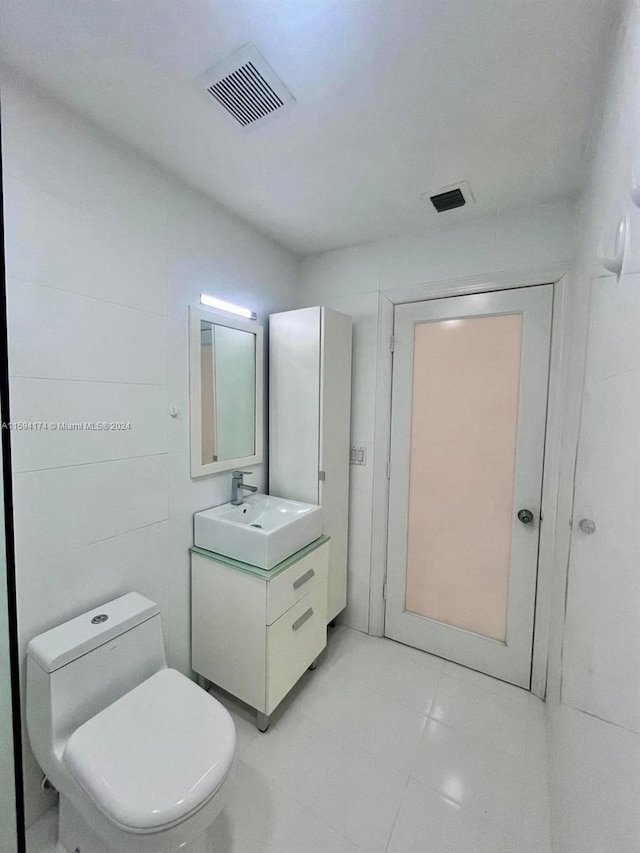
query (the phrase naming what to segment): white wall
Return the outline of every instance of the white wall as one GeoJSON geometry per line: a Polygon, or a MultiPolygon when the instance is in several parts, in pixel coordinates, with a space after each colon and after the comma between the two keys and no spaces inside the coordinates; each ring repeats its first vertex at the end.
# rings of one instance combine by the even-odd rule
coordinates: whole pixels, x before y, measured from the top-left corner
{"type": "MultiPolygon", "coordinates": [[[[170,664],[189,670],[189,560],[193,512],[228,499],[231,475],[224,474],[191,481],[189,471],[187,307],[204,291],[254,308],[263,322],[269,312],[292,307],[298,265],[294,257],[184,185],[171,178],[50,97],[7,72],[3,80],[2,114],[12,419],[16,421],[131,421],[128,432],[17,432],[13,434],[14,494],[19,615],[22,661],[27,641],[37,633],[119,594],[136,589],[161,603],[170,664]],[[172,404],[181,410],[175,421],[167,412],[172,404]]],[[[26,749],[27,821],[32,822],[50,801],[38,788],[40,772],[26,749]]],[[[265,483],[260,467],[253,482],[265,483]]]]}
{"type": "Polygon", "coordinates": [[[374,423],[378,305],[379,293],[426,283],[513,270],[542,267],[561,262],[571,262],[575,255],[575,206],[572,200],[563,200],[476,218],[452,227],[442,226],[427,233],[414,234],[310,257],[303,261],[298,298],[299,307],[323,304],[351,315],[354,320],[354,345],[352,415],[352,443],[363,445],[368,449],[368,464],[364,467],[352,466],[350,495],[348,605],[344,620],[353,627],[367,632],[369,619],[369,600],[374,423]]]}
{"type": "Polygon", "coordinates": [[[640,212],[633,204],[629,193],[632,168],[640,175],[640,2],[632,0],[620,33],[608,97],[604,108],[590,182],[581,210],[578,262],[570,285],[570,343],[564,419],[563,464],[560,491],[553,618],[548,680],[549,755],[554,846],[560,853],[637,853],[640,849],[640,471],[640,212]],[[631,227],[628,253],[620,280],[606,273],[598,259],[598,245],[610,249],[616,224],[621,215],[628,214],[631,227]],[[579,532],[577,521],[585,516],[596,520],[596,531],[591,537],[579,532]],[[573,531],[569,527],[574,488],[573,531]]]}

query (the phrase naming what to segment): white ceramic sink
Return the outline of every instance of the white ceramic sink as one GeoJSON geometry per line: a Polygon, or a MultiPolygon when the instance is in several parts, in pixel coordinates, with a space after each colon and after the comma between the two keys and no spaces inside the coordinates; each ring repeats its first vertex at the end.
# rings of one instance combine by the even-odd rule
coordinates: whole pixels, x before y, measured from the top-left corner
{"type": "Polygon", "coordinates": [[[322,507],[262,494],[254,494],[244,498],[243,504],[236,506],[229,503],[194,514],[194,541],[197,546],[264,569],[271,569],[322,534],[322,507]]]}

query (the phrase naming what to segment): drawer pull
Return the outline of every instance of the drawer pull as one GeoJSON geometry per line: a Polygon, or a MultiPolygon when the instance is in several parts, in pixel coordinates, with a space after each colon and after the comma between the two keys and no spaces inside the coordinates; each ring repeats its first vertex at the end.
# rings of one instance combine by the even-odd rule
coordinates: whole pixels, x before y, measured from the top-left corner
{"type": "Polygon", "coordinates": [[[313,608],[310,608],[301,615],[292,625],[292,629],[295,631],[299,629],[314,613],[313,608]]]}
{"type": "Polygon", "coordinates": [[[315,573],[314,569],[310,569],[293,582],[293,588],[297,589],[303,585],[312,578],[314,577],[315,573]]]}

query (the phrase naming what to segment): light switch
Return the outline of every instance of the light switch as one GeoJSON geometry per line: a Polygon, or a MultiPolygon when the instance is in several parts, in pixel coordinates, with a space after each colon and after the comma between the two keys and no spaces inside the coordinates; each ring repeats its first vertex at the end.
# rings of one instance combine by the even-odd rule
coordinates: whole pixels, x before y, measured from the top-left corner
{"type": "Polygon", "coordinates": [[[352,446],[350,450],[350,464],[355,465],[365,466],[367,463],[367,451],[366,447],[360,446],[352,446]]]}

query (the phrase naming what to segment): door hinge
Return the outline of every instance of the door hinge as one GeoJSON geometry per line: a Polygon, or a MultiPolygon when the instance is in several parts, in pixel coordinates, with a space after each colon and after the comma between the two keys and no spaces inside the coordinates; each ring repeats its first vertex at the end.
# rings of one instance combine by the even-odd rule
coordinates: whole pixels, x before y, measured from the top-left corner
{"type": "Polygon", "coordinates": [[[321,481],[325,481],[326,479],[326,472],[322,470],[319,470],[318,475],[318,480],[321,481]]]}
{"type": "Polygon", "coordinates": [[[394,351],[395,345],[395,336],[393,333],[390,337],[389,344],[389,348],[391,353],[395,352],[394,351]]]}
{"type": "Polygon", "coordinates": [[[390,461],[387,461],[386,470],[386,477],[389,481],[390,477],[390,461]]]}
{"type": "Polygon", "coordinates": [[[383,585],[383,600],[387,601],[387,582],[385,581],[383,585]]]}

